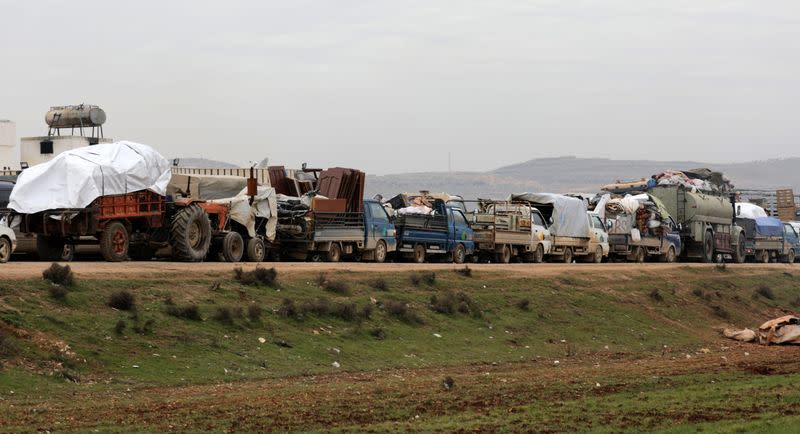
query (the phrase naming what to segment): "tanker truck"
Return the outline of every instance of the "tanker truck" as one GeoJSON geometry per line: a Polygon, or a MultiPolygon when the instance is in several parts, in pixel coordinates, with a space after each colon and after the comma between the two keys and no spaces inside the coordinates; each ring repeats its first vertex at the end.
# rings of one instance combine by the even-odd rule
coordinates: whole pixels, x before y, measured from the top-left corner
{"type": "Polygon", "coordinates": [[[720,256],[728,256],[736,263],[745,262],[745,236],[741,228],[735,224],[734,204],[730,196],[723,192],[704,191],[685,185],[655,185],[647,192],[660,200],[680,227],[680,236],[683,246],[683,258],[699,259],[703,262],[713,262],[720,256]]]}

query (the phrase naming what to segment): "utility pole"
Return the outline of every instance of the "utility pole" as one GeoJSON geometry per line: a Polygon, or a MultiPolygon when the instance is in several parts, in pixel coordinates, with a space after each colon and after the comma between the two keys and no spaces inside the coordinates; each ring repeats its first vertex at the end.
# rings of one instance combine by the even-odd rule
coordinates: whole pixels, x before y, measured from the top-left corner
{"type": "Polygon", "coordinates": [[[448,151],[448,174],[451,175],[452,175],[451,157],[451,152],[448,151]]]}

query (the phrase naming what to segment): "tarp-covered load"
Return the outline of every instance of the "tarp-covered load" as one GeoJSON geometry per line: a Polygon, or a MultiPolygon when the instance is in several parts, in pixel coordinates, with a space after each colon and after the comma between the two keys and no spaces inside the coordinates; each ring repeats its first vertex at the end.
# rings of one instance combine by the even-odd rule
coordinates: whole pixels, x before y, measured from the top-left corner
{"type": "Polygon", "coordinates": [[[555,236],[559,236],[583,238],[589,237],[589,223],[586,203],[580,199],[557,194],[547,193],[523,193],[519,194],[513,194],[509,197],[509,201],[514,202],[528,202],[532,204],[540,210],[546,218],[551,218],[552,222],[549,227],[551,234],[555,236]],[[550,213],[548,207],[552,210],[550,213]]]}
{"type": "Polygon", "coordinates": [[[768,215],[765,210],[761,207],[757,205],[751,203],[743,202],[737,202],[735,206],[736,208],[736,217],[755,219],[757,218],[768,217],[768,215]]]}
{"type": "Polygon", "coordinates": [[[250,237],[254,237],[258,233],[263,235],[269,240],[274,240],[277,224],[277,198],[274,188],[266,186],[258,186],[257,194],[253,199],[252,205],[250,204],[246,186],[248,178],[232,176],[208,175],[186,175],[174,174],[168,186],[168,193],[175,198],[184,197],[230,205],[230,219],[246,227],[250,237]],[[262,224],[266,227],[262,230],[256,228],[262,224]]]}
{"type": "Polygon", "coordinates": [[[11,194],[8,207],[19,213],[30,214],[53,209],[75,209],[84,208],[101,196],[123,194],[143,190],[149,190],[161,195],[165,195],[171,174],[169,162],[150,146],[126,141],[94,145],[67,151],[58,155],[51,161],[30,167],[21,173],[11,194]]]}

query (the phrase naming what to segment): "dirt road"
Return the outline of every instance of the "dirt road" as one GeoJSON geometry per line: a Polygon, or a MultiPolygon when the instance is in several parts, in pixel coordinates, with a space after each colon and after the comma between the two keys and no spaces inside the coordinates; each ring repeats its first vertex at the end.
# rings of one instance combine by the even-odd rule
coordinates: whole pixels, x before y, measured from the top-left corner
{"type": "MultiPolygon", "coordinates": [[[[194,274],[205,275],[217,275],[230,272],[234,267],[254,268],[257,264],[249,263],[232,264],[208,262],[202,263],[188,263],[160,261],[111,263],[101,262],[73,262],[69,264],[77,274],[87,277],[112,279],[119,278],[154,278],[180,275],[185,276],[194,274]]],[[[546,263],[542,264],[469,264],[469,267],[477,271],[505,273],[512,273],[516,275],[545,276],[576,273],[621,273],[635,271],[658,272],[669,272],[689,268],[714,268],[714,264],[690,264],[680,263],[672,264],[650,263],[643,264],[627,263],[593,264],[561,264],[546,263]]],[[[343,270],[355,272],[392,272],[406,270],[447,270],[462,267],[454,264],[364,263],[350,263],[266,262],[259,265],[266,267],[274,267],[281,273],[304,272],[337,271],[343,270]]],[[[13,261],[5,264],[0,264],[0,279],[20,279],[40,277],[42,270],[49,265],[44,262],[31,262],[13,261]]],[[[800,265],[778,264],[737,264],[727,266],[734,270],[745,270],[749,271],[794,269],[800,265]]]]}

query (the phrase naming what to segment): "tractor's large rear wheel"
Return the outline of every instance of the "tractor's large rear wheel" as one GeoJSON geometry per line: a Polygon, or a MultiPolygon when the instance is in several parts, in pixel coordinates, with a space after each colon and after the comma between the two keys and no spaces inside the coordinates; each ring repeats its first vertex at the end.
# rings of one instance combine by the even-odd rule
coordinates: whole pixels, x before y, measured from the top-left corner
{"type": "Polygon", "coordinates": [[[211,240],[211,227],[209,219],[207,215],[203,209],[196,205],[189,205],[178,210],[175,215],[172,221],[170,231],[170,243],[172,247],[172,254],[174,259],[182,261],[193,262],[199,262],[203,260],[208,252],[211,240]]]}

